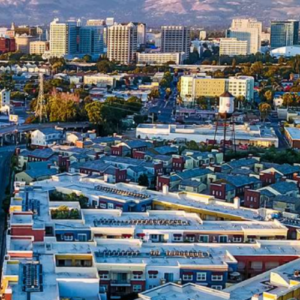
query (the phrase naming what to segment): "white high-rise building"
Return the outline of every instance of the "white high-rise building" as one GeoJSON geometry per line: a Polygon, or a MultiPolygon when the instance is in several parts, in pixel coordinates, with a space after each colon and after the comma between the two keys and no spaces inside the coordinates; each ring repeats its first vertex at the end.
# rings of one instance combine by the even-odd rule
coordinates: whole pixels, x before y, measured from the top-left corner
{"type": "Polygon", "coordinates": [[[61,57],[70,54],[75,54],[77,51],[77,25],[76,21],[63,22],[59,22],[59,19],[54,19],[50,24],[50,55],[56,57],[61,57]]]}
{"type": "Polygon", "coordinates": [[[127,24],[116,24],[108,28],[108,34],[107,55],[109,60],[113,61],[113,60],[121,63],[128,64],[131,62],[136,60],[137,44],[137,26],[131,22],[127,24]]]}
{"type": "Polygon", "coordinates": [[[238,40],[235,38],[225,38],[220,40],[220,55],[232,56],[239,55],[247,55],[248,51],[248,42],[243,40],[238,40]]]}
{"type": "Polygon", "coordinates": [[[146,24],[144,23],[137,23],[137,43],[138,47],[142,47],[141,46],[146,44],[146,24]]]}
{"type": "Polygon", "coordinates": [[[161,52],[166,53],[170,53],[174,52],[179,53],[183,52],[187,55],[185,56],[188,57],[190,50],[189,52],[190,46],[190,30],[188,27],[182,26],[162,26],[161,29],[161,52]]]}
{"type": "Polygon", "coordinates": [[[247,41],[248,45],[248,54],[254,54],[260,51],[261,45],[262,23],[257,21],[256,19],[233,19],[230,29],[227,32],[227,37],[231,38],[235,38],[242,41],[247,41]]]}

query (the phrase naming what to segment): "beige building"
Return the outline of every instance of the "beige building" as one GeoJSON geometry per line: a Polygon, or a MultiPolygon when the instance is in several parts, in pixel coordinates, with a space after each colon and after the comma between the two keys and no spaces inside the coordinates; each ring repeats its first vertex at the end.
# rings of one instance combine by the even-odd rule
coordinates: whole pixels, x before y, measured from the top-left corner
{"type": "Polygon", "coordinates": [[[116,82],[122,78],[123,76],[124,75],[120,75],[110,76],[112,75],[97,73],[99,74],[95,74],[89,75],[84,76],[84,84],[87,85],[91,85],[93,84],[97,86],[98,87],[105,87],[110,86],[114,88],[116,86],[116,82]]]}
{"type": "Polygon", "coordinates": [[[141,64],[165,64],[168,62],[175,62],[175,64],[181,64],[184,53],[137,53],[137,62],[141,64]]]}
{"type": "Polygon", "coordinates": [[[20,35],[15,37],[16,47],[17,51],[19,51],[25,54],[29,54],[30,52],[30,43],[36,40],[36,37],[31,36],[24,34],[25,35],[20,35]]]}
{"type": "Polygon", "coordinates": [[[137,26],[131,22],[127,24],[118,24],[108,27],[108,37],[107,54],[109,61],[116,61],[121,63],[128,64],[131,62],[136,60],[137,42],[137,26]]]}
{"type": "Polygon", "coordinates": [[[72,22],[59,22],[59,19],[54,19],[50,26],[50,52],[52,57],[61,57],[68,54],[72,54],[76,53],[77,47],[77,37],[76,22],[70,21],[72,22]]]}
{"type": "Polygon", "coordinates": [[[227,91],[236,97],[245,97],[248,101],[252,101],[254,96],[254,77],[243,76],[226,78],[214,78],[207,76],[191,75],[186,76],[181,76],[181,97],[186,104],[192,104],[198,98],[202,96],[207,97],[218,97],[226,91],[227,91]]]}
{"type": "Polygon", "coordinates": [[[248,53],[248,42],[246,41],[239,40],[235,38],[225,38],[220,40],[220,55],[232,56],[239,55],[247,55],[248,53]]]}
{"type": "Polygon", "coordinates": [[[43,55],[47,50],[48,52],[49,44],[49,43],[45,41],[35,41],[30,43],[30,54],[32,54],[43,55]]]}
{"type": "Polygon", "coordinates": [[[241,41],[247,41],[248,45],[247,55],[248,54],[254,54],[260,51],[261,45],[262,23],[257,21],[256,19],[234,19],[230,28],[227,32],[227,37],[231,38],[235,38],[241,41]]]}

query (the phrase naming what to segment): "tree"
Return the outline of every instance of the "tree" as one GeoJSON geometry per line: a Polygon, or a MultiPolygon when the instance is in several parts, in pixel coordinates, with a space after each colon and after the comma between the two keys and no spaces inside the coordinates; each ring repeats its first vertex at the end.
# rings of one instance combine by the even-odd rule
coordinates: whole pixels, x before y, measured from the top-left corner
{"type": "Polygon", "coordinates": [[[257,62],[253,63],[251,67],[251,71],[253,75],[262,75],[263,71],[263,63],[259,61],[260,62],[257,62]]]}
{"type": "Polygon", "coordinates": [[[271,107],[270,104],[264,102],[259,105],[259,109],[261,117],[261,118],[265,124],[266,117],[267,118],[271,111],[271,107]]]}
{"type": "Polygon", "coordinates": [[[149,184],[148,177],[146,174],[141,174],[143,175],[140,175],[138,179],[138,183],[140,186],[144,186],[148,187],[149,184]]]}
{"type": "Polygon", "coordinates": [[[193,141],[190,141],[186,143],[187,149],[192,150],[198,151],[200,150],[199,146],[196,142],[192,140],[193,141]]]}
{"type": "Polygon", "coordinates": [[[89,121],[94,124],[99,126],[103,121],[101,113],[102,105],[100,102],[93,102],[86,105],[85,108],[86,109],[89,121]]]}
{"type": "Polygon", "coordinates": [[[267,90],[264,95],[265,98],[268,103],[272,103],[273,101],[274,95],[272,91],[273,90],[267,90]]]}
{"type": "Polygon", "coordinates": [[[114,71],[114,67],[112,63],[106,60],[102,60],[100,61],[96,64],[97,70],[101,73],[112,73],[110,72],[114,71]]]}
{"type": "Polygon", "coordinates": [[[92,58],[91,55],[86,54],[86,55],[83,56],[82,60],[88,63],[91,62],[92,62],[92,58]]]}
{"type": "Polygon", "coordinates": [[[160,93],[158,89],[152,89],[150,93],[148,95],[148,99],[151,100],[156,99],[160,97],[160,93]]]}

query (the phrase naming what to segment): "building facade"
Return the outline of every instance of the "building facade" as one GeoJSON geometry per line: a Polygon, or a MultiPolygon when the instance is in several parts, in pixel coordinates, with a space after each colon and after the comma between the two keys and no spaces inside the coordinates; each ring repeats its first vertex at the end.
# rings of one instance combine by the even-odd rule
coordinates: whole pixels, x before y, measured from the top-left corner
{"type": "Polygon", "coordinates": [[[208,76],[194,76],[188,75],[181,77],[181,97],[187,105],[193,104],[196,99],[200,97],[218,97],[226,91],[227,91],[236,97],[244,97],[248,101],[252,101],[254,97],[254,77],[245,76],[231,77],[227,79],[225,78],[212,78],[208,76]]]}
{"type": "Polygon", "coordinates": [[[107,55],[109,60],[127,64],[136,60],[137,44],[137,26],[132,23],[126,24],[119,24],[113,25],[108,28],[108,36],[107,55]]]}
{"type": "Polygon", "coordinates": [[[273,21],[271,24],[271,47],[274,48],[279,48],[281,47],[297,45],[299,42],[299,21],[291,20],[287,20],[289,21],[273,21]]]}
{"type": "Polygon", "coordinates": [[[179,64],[181,63],[184,56],[184,53],[137,53],[137,62],[141,64],[165,64],[169,62],[174,62],[175,64],[179,64]]]}
{"type": "Polygon", "coordinates": [[[188,27],[182,26],[162,26],[161,29],[161,52],[166,53],[171,53],[175,52],[179,53],[184,52],[186,57],[190,56],[189,55],[190,49],[189,51],[190,43],[190,30],[188,27]]]}
{"type": "Polygon", "coordinates": [[[45,41],[35,41],[30,43],[30,54],[33,54],[42,55],[47,51],[49,50],[49,43],[45,41]]]}
{"type": "Polygon", "coordinates": [[[243,55],[247,55],[248,53],[248,42],[244,40],[239,40],[236,38],[226,38],[220,40],[220,55],[230,56],[243,55]]]}
{"type": "Polygon", "coordinates": [[[227,37],[230,38],[235,38],[238,40],[243,41],[247,41],[248,46],[247,53],[248,54],[254,54],[260,51],[261,45],[262,23],[257,21],[256,19],[234,19],[232,22],[230,29],[227,32],[227,37]]]}

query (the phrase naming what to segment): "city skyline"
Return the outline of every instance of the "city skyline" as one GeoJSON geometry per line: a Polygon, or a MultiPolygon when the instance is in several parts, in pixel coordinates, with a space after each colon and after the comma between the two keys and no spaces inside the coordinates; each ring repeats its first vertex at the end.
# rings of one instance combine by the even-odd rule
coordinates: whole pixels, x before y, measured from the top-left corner
{"type": "Polygon", "coordinates": [[[55,1],[40,0],[32,1],[33,0],[20,1],[2,0],[0,3],[0,15],[1,25],[8,25],[12,19],[16,20],[19,24],[24,23],[28,23],[34,25],[48,23],[56,16],[62,19],[77,18],[87,19],[94,18],[105,18],[109,16],[115,17],[121,22],[133,21],[146,22],[149,26],[170,25],[174,24],[183,25],[191,25],[204,27],[217,26],[225,27],[229,25],[232,18],[241,17],[250,18],[254,17],[263,22],[264,26],[269,25],[271,20],[299,19],[300,8],[298,6],[298,0],[291,0],[287,2],[278,1],[266,2],[259,0],[245,0],[237,2],[225,0],[208,0],[204,1],[190,0],[165,0],[161,1],[153,0],[129,0],[121,1],[115,0],[111,1],[105,0],[101,0],[100,6],[97,0],[91,0],[83,2],[77,1],[71,3],[55,1]]]}

